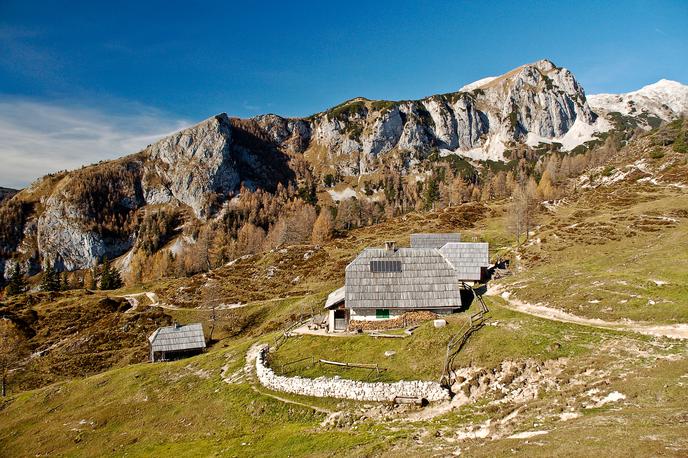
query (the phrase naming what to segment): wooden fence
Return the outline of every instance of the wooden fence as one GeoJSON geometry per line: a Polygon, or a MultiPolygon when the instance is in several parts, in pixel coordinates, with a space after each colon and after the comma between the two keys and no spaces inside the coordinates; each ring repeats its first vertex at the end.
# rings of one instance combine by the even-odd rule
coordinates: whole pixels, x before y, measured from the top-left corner
{"type": "Polygon", "coordinates": [[[454,361],[459,352],[473,333],[479,329],[484,325],[485,317],[489,310],[482,298],[473,288],[468,286],[464,282],[464,287],[470,288],[478,302],[480,307],[479,311],[469,316],[469,319],[449,341],[447,345],[442,375],[439,383],[446,386],[451,386],[451,373],[454,361]]]}

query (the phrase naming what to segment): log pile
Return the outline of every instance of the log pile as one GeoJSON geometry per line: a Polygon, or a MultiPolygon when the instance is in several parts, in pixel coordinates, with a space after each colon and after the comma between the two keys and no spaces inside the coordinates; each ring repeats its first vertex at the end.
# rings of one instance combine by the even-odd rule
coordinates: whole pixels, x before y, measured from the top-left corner
{"type": "Polygon", "coordinates": [[[395,318],[383,320],[367,321],[351,320],[349,324],[349,330],[352,331],[361,330],[365,331],[382,330],[397,329],[404,328],[427,321],[437,319],[437,314],[427,311],[413,311],[411,312],[407,312],[395,318]]]}

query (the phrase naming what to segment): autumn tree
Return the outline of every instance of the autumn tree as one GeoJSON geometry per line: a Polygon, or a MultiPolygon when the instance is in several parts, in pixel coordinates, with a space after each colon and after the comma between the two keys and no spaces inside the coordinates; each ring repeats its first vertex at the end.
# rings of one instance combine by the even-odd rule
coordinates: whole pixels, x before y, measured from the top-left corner
{"type": "Polygon", "coordinates": [[[554,200],[557,196],[556,190],[553,181],[549,168],[544,171],[541,177],[540,181],[536,189],[536,194],[539,199],[547,201],[554,200]]]}
{"type": "Polygon", "coordinates": [[[249,223],[241,227],[237,235],[236,250],[235,256],[241,256],[248,254],[255,254],[260,252],[265,242],[266,234],[263,229],[253,224],[249,223]]]}
{"type": "Polygon", "coordinates": [[[508,211],[507,219],[509,228],[516,237],[518,247],[520,248],[521,244],[521,234],[525,234],[525,241],[529,240],[529,233],[532,226],[536,220],[536,214],[539,203],[537,199],[537,186],[532,176],[527,183],[519,185],[513,191],[508,211]]]}
{"type": "Polygon", "coordinates": [[[266,241],[267,248],[274,248],[281,245],[292,245],[304,243],[311,240],[312,232],[316,217],[316,215],[314,207],[297,200],[287,210],[269,230],[266,241]]]}
{"type": "Polygon", "coordinates": [[[88,270],[86,274],[85,273],[84,283],[85,287],[90,290],[94,290],[98,289],[97,278],[97,268],[93,268],[88,270]]]}
{"type": "Polygon", "coordinates": [[[312,234],[312,243],[319,244],[325,242],[331,239],[334,231],[334,223],[332,217],[331,211],[328,207],[323,207],[314,224],[312,234]]]}
{"type": "Polygon", "coordinates": [[[204,286],[202,295],[204,303],[204,306],[210,309],[210,326],[209,341],[213,341],[213,335],[218,319],[218,310],[222,301],[222,291],[221,286],[217,280],[209,280],[204,286]]]}
{"type": "Polygon", "coordinates": [[[510,231],[515,235],[518,247],[520,248],[521,242],[521,235],[525,229],[525,222],[528,202],[525,194],[525,190],[523,186],[517,186],[514,190],[511,197],[511,201],[508,208],[507,221],[510,231]]]}
{"type": "Polygon", "coordinates": [[[531,228],[535,225],[537,217],[537,211],[540,203],[537,197],[537,184],[534,177],[530,176],[525,186],[524,192],[526,201],[525,214],[525,241],[529,240],[531,228]]]}

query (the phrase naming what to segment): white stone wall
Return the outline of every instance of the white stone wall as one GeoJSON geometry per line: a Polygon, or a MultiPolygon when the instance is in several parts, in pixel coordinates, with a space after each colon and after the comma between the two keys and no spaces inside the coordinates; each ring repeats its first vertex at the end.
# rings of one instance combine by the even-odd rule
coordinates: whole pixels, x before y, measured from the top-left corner
{"type": "Polygon", "coordinates": [[[289,377],[276,375],[265,363],[265,356],[268,350],[267,344],[261,350],[256,360],[256,371],[258,378],[263,385],[272,390],[316,397],[327,397],[365,401],[390,401],[398,396],[424,398],[431,402],[450,399],[449,391],[435,382],[425,381],[402,381],[394,383],[370,383],[338,378],[321,377],[312,379],[297,376],[289,377]]]}

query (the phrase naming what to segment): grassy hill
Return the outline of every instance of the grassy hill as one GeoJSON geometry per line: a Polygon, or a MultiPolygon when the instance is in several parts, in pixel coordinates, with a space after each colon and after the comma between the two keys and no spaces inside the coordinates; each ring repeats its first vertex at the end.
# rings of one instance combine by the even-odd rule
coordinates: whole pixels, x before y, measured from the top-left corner
{"type": "MultiPolygon", "coordinates": [[[[11,456],[47,455],[186,456],[446,456],[463,452],[468,455],[577,456],[581,455],[676,456],[688,455],[688,395],[688,341],[558,321],[517,311],[520,302],[581,317],[628,325],[638,322],[660,326],[688,323],[688,257],[684,248],[688,237],[688,156],[659,141],[661,129],[631,143],[608,163],[571,182],[567,198],[546,204],[528,241],[519,251],[507,226],[507,202],[472,203],[428,213],[415,213],[354,231],[320,246],[294,246],[234,261],[221,268],[188,278],[171,279],[109,294],[77,292],[23,295],[5,303],[0,312],[24,323],[35,355],[11,376],[12,394],[0,403],[0,454],[11,456]],[[321,311],[326,294],[343,284],[344,267],[362,248],[393,239],[405,246],[412,232],[461,231],[465,240],[488,240],[494,255],[510,257],[514,274],[491,283],[497,294],[487,299],[491,311],[486,325],[472,336],[455,361],[458,378],[453,401],[423,409],[305,397],[272,392],[260,386],[245,368],[247,351],[257,342],[272,342],[287,325],[305,314],[321,311]],[[216,341],[206,354],[173,363],[145,364],[146,335],[158,325],[172,321],[203,323],[207,334],[211,326],[210,300],[222,301],[213,336],[216,341]],[[145,291],[157,293],[159,304],[144,298],[134,310],[119,296],[145,291]]],[[[388,339],[365,336],[331,337],[302,336],[289,338],[270,359],[273,368],[306,356],[352,362],[379,363],[382,373],[305,363],[288,367],[286,374],[313,377],[324,375],[376,381],[411,379],[437,380],[441,372],[446,342],[460,327],[468,314],[457,314],[440,330],[426,322],[408,338],[388,339]]]]}
{"type": "MultiPolygon", "coordinates": [[[[541,319],[503,309],[494,301],[491,323],[470,340],[460,364],[487,369],[468,381],[475,384],[475,401],[437,412],[418,410],[407,411],[369,404],[305,398],[280,394],[280,401],[244,373],[244,355],[253,341],[270,341],[272,337],[239,339],[226,346],[187,360],[162,364],[135,364],[90,377],[60,383],[14,395],[0,406],[0,440],[5,456],[70,455],[162,456],[172,454],[183,456],[334,456],[346,453],[353,456],[430,454],[445,455],[461,447],[473,454],[490,455],[516,449],[528,454],[545,455],[570,450],[590,451],[594,447],[609,446],[605,434],[621,434],[617,422],[623,422],[627,438],[619,449],[679,455],[686,452],[685,375],[688,371],[685,342],[630,335],[541,319]],[[535,444],[507,438],[517,431],[548,430],[535,444]],[[475,425],[483,425],[490,418],[486,438],[467,439],[475,425]],[[617,390],[626,399],[596,406],[596,401],[617,390]],[[514,360],[527,366],[522,372],[505,372],[501,366],[514,360]],[[506,396],[497,388],[514,378],[506,396]],[[538,391],[520,397],[512,393],[528,388],[538,391]],[[328,421],[328,411],[335,412],[336,421],[328,421]]],[[[331,345],[332,350],[361,349],[363,358],[396,347],[401,359],[384,365],[390,368],[387,378],[433,377],[443,336],[427,326],[407,341],[365,338],[293,338],[277,353],[288,357],[291,348],[330,354],[321,347],[331,345]],[[408,369],[403,362],[424,359],[421,367],[408,369]],[[429,355],[425,347],[435,348],[429,355]]]]}

